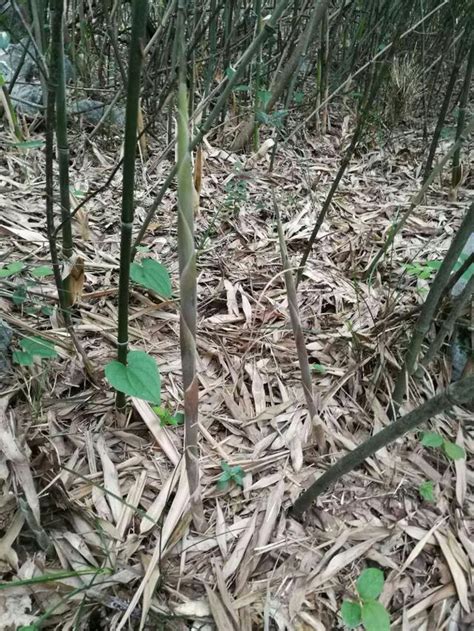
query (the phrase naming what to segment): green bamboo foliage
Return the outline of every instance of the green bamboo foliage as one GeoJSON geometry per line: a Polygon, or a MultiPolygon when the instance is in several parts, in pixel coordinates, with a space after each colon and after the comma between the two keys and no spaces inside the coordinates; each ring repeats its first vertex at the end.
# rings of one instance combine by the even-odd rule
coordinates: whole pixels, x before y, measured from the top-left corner
{"type": "MultiPolygon", "coordinates": [[[[137,125],[140,90],[140,78],[143,58],[141,44],[144,35],[148,8],[148,0],[134,0],[132,7],[132,26],[129,61],[127,95],[123,171],[122,211],[121,217],[120,269],[118,303],[118,361],[125,365],[127,364],[128,344],[128,317],[130,265],[132,242],[132,231],[134,215],[134,189],[137,136],[137,125]]],[[[118,409],[123,409],[125,405],[125,394],[118,392],[116,401],[118,409]]]]}
{"type": "Polygon", "coordinates": [[[196,372],[197,351],[196,343],[197,295],[196,268],[196,256],[194,238],[194,196],[189,132],[188,95],[186,80],[185,19],[184,0],[179,0],[177,33],[179,65],[177,112],[177,156],[178,206],[178,241],[180,284],[180,341],[183,381],[185,424],[185,460],[191,500],[191,510],[195,528],[201,532],[205,524],[200,487],[199,456],[198,438],[199,434],[198,421],[198,384],[196,372]]]}

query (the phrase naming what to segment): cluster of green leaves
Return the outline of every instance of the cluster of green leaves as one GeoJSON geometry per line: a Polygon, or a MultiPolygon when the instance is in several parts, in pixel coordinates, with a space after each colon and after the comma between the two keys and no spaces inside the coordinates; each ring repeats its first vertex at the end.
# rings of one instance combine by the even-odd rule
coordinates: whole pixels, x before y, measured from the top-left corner
{"type": "Polygon", "coordinates": [[[43,338],[37,337],[29,337],[21,340],[20,345],[22,350],[13,351],[13,359],[15,363],[24,366],[30,366],[34,363],[35,359],[50,359],[58,356],[53,344],[43,338]]]}
{"type": "Polygon", "coordinates": [[[50,305],[44,303],[36,297],[30,298],[29,289],[37,286],[41,279],[53,275],[53,270],[50,266],[42,265],[35,267],[27,267],[23,261],[15,261],[5,265],[0,268],[0,278],[11,280],[15,277],[19,277],[20,281],[9,296],[15,306],[22,308],[23,312],[29,315],[35,315],[41,312],[45,315],[51,315],[53,310],[50,305]],[[28,275],[25,278],[24,274],[28,275]]]}
{"type": "Polygon", "coordinates": [[[184,424],[184,413],[180,412],[173,414],[165,408],[161,406],[153,406],[153,410],[160,420],[161,426],[176,426],[184,424]]]}
{"type": "MultiPolygon", "coordinates": [[[[438,433],[434,432],[423,432],[421,439],[421,444],[426,447],[442,449],[447,458],[451,460],[458,460],[465,457],[465,452],[461,446],[445,439],[438,433]]],[[[421,483],[418,488],[419,495],[424,500],[428,502],[435,502],[434,487],[433,481],[428,480],[421,483]]]]}
{"type": "Polygon", "coordinates": [[[424,264],[416,262],[404,265],[404,268],[407,274],[423,280],[426,280],[430,278],[436,270],[438,270],[442,262],[433,260],[428,262],[424,264]]]}
{"type": "Polygon", "coordinates": [[[348,628],[352,629],[362,625],[368,631],[390,631],[390,617],[384,606],[377,600],[382,592],[384,584],[384,576],[381,570],[374,568],[368,568],[363,571],[358,578],[356,584],[358,600],[345,600],[342,605],[340,613],[344,623],[348,628]]]}
{"type": "Polygon", "coordinates": [[[457,444],[445,439],[439,434],[435,432],[424,432],[421,439],[421,444],[426,447],[437,448],[442,448],[446,456],[451,460],[458,460],[465,457],[465,453],[462,447],[457,444]]]}
{"type": "Polygon", "coordinates": [[[267,113],[263,111],[257,112],[256,117],[257,122],[264,125],[280,130],[284,127],[285,119],[289,111],[285,109],[280,109],[282,110],[277,110],[271,113],[267,113]]]}
{"type": "Polygon", "coordinates": [[[235,466],[231,467],[227,462],[223,461],[222,460],[221,465],[222,472],[219,478],[217,485],[219,490],[228,490],[229,485],[232,481],[239,486],[243,487],[243,480],[245,473],[241,466],[235,466]]]}
{"type": "Polygon", "coordinates": [[[238,178],[234,178],[225,186],[226,196],[224,206],[230,209],[236,215],[240,209],[240,205],[248,199],[247,183],[244,179],[238,178]]]}
{"type": "MultiPolygon", "coordinates": [[[[425,263],[420,263],[416,262],[404,265],[404,268],[407,274],[425,280],[430,279],[435,271],[436,271],[440,268],[442,261],[440,260],[432,260],[425,263]]],[[[462,253],[454,266],[453,270],[456,271],[464,264],[468,257],[468,253],[462,253]]],[[[466,282],[468,282],[474,273],[474,263],[465,271],[461,278],[466,282]]]]}

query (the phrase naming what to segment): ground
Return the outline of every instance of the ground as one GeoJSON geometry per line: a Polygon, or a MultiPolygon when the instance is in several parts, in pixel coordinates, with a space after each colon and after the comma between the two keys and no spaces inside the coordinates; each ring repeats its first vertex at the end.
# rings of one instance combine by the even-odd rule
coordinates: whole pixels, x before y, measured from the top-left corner
{"type": "MultiPolygon", "coordinates": [[[[472,175],[451,200],[447,171],[417,208],[371,279],[365,274],[392,226],[420,188],[422,138],[402,128],[385,136],[382,150],[367,138],[342,181],[298,289],[300,314],[314,375],[316,402],[329,445],[327,453],[319,454],[308,421],[283,278],[270,190],[276,193],[292,263],[296,267],[349,139],[346,125],[335,117],[331,133],[322,139],[312,131],[279,147],[272,174],[268,172],[269,154],[258,158],[225,152],[225,138],[212,138],[206,145],[200,208],[196,216],[199,251],[199,351],[201,479],[207,525],[204,533],[196,533],[188,515],[189,496],[181,459],[183,427],[162,426],[149,405],[135,398],[126,416],[115,412],[114,395],[104,379],[103,366],[115,356],[120,208],[120,170],[109,187],[88,204],[74,223],[77,253],[84,259],[85,281],[75,317],[76,335],[96,371],[97,385],[86,380],[83,367],[55,313],[39,307],[53,304],[54,288],[51,275],[34,281],[21,305],[11,302],[12,292],[32,278],[29,270],[49,262],[44,218],[44,149],[5,148],[0,171],[0,230],[2,262],[24,261],[24,272],[0,286],[0,316],[14,330],[14,349],[22,337],[40,334],[53,343],[60,356],[29,368],[16,366],[3,387],[0,435],[1,524],[0,567],[3,581],[14,584],[0,594],[5,630],[45,616],[45,625],[63,629],[134,628],[164,629],[329,630],[342,628],[339,612],[343,599],[354,597],[356,576],[367,566],[382,568],[386,578],[381,600],[390,612],[393,629],[467,629],[472,621],[468,596],[474,550],[469,538],[469,485],[474,482],[464,459],[449,462],[439,450],[424,448],[414,433],[381,451],[326,492],[300,523],[287,514],[292,501],[335,460],[389,422],[386,407],[410,332],[430,283],[407,266],[441,260],[472,196],[472,175]],[[220,489],[221,461],[243,468],[243,482],[220,489]],[[417,487],[426,480],[434,481],[435,502],[423,500],[417,487]],[[47,582],[43,575],[63,572],[47,582]]],[[[130,344],[155,356],[161,372],[163,402],[173,414],[182,404],[177,305],[134,285],[130,303],[130,344]]],[[[103,184],[119,158],[103,138],[84,145],[78,133],[73,142],[71,180],[78,196],[103,184]]],[[[166,197],[143,242],[139,257],[151,257],[167,265],[177,289],[176,196],[173,189],[166,197]]],[[[161,149],[151,140],[149,157],[138,165],[136,223],[140,225],[171,163],[157,161],[161,149]]],[[[409,410],[449,383],[451,367],[446,353],[410,387],[409,410]]],[[[430,423],[472,456],[473,440],[465,431],[469,412],[457,408],[430,423]]]]}

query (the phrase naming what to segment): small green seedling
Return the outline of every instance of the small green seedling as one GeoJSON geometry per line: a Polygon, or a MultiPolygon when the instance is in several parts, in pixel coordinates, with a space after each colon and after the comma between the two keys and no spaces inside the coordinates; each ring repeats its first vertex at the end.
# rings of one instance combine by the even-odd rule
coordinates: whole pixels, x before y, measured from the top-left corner
{"type": "Polygon", "coordinates": [[[428,261],[426,264],[414,263],[404,265],[404,268],[407,274],[424,280],[429,279],[436,270],[439,269],[441,262],[439,261],[428,261]]]}
{"type": "Polygon", "coordinates": [[[358,601],[353,601],[345,600],[342,605],[340,613],[346,627],[353,629],[362,625],[366,631],[390,631],[390,618],[388,613],[384,606],[377,600],[382,592],[384,584],[384,576],[382,571],[376,568],[368,568],[361,573],[356,582],[356,588],[358,596],[358,601]]]}
{"type": "Polygon", "coordinates": [[[24,366],[31,366],[34,362],[36,358],[42,359],[45,358],[56,358],[58,355],[52,344],[43,338],[35,337],[33,338],[25,338],[20,341],[21,350],[14,351],[12,355],[15,363],[24,366]]]}
{"type": "Polygon", "coordinates": [[[327,370],[327,369],[325,366],[318,363],[314,363],[310,365],[311,370],[320,374],[326,374],[327,370]]]}
{"type": "Polygon", "coordinates": [[[418,490],[420,496],[424,501],[434,503],[435,501],[434,489],[434,485],[433,481],[424,481],[419,485],[418,490]]]}
{"type": "Polygon", "coordinates": [[[465,457],[464,449],[459,445],[445,439],[439,434],[435,432],[424,432],[421,439],[421,444],[426,447],[437,448],[442,448],[446,456],[451,460],[458,460],[465,457]]]}
{"type": "Polygon", "coordinates": [[[181,411],[173,415],[165,408],[161,406],[153,406],[152,408],[153,410],[160,420],[160,426],[176,426],[184,424],[184,415],[181,411]]]}
{"type": "Polygon", "coordinates": [[[231,467],[224,461],[221,462],[222,473],[219,478],[217,485],[219,490],[225,490],[229,487],[229,483],[232,481],[239,486],[243,487],[243,480],[245,473],[241,466],[237,466],[231,467]]]}

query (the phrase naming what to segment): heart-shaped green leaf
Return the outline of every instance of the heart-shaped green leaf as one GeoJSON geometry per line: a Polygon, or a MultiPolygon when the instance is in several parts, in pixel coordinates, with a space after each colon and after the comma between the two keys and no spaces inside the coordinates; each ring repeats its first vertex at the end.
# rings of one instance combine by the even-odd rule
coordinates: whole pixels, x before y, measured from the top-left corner
{"type": "Polygon", "coordinates": [[[446,440],[443,443],[443,448],[446,454],[449,458],[453,460],[457,460],[461,459],[465,457],[465,453],[463,448],[457,444],[446,440]]]}
{"type": "Polygon", "coordinates": [[[32,338],[26,338],[21,340],[20,344],[23,350],[33,356],[37,356],[43,358],[52,358],[57,357],[57,353],[52,343],[42,338],[38,337],[32,338]]]}
{"type": "Polygon", "coordinates": [[[359,603],[345,600],[342,605],[341,610],[341,615],[345,626],[351,629],[356,627],[361,624],[361,607],[359,603]]]}
{"type": "Polygon", "coordinates": [[[17,350],[12,352],[13,361],[18,364],[24,366],[30,366],[32,365],[34,360],[33,356],[29,353],[24,351],[19,351],[17,350]]]}
{"type": "Polygon", "coordinates": [[[53,275],[53,271],[52,267],[46,265],[42,265],[32,269],[31,271],[31,275],[37,278],[41,278],[47,276],[53,275]]]}
{"type": "Polygon", "coordinates": [[[388,613],[385,608],[380,602],[372,600],[363,604],[362,609],[362,622],[366,631],[390,631],[390,618],[388,613]]]}
{"type": "Polygon", "coordinates": [[[424,432],[422,438],[421,443],[423,446],[437,448],[435,447],[440,447],[443,443],[443,437],[438,434],[434,432],[424,432]]]}
{"type": "Polygon", "coordinates": [[[376,568],[368,568],[361,573],[356,583],[357,592],[362,600],[375,600],[382,593],[384,582],[384,576],[382,571],[376,568]]]}
{"type": "Polygon", "coordinates": [[[145,287],[154,291],[161,296],[165,298],[170,298],[172,294],[171,280],[168,271],[165,266],[153,259],[148,258],[142,260],[141,264],[137,263],[132,263],[130,267],[130,275],[132,280],[145,287]]]}
{"type": "Polygon", "coordinates": [[[434,485],[433,481],[425,481],[420,484],[418,488],[419,493],[423,500],[430,502],[435,502],[434,489],[434,485]]]}
{"type": "Polygon", "coordinates": [[[15,261],[1,268],[0,269],[0,278],[5,277],[3,278],[8,277],[13,275],[21,271],[24,267],[24,263],[20,261],[15,261]]]}
{"type": "Polygon", "coordinates": [[[105,366],[105,375],[110,384],[117,390],[126,394],[132,396],[151,402],[156,405],[160,405],[160,390],[161,386],[159,369],[154,358],[142,351],[132,351],[128,353],[126,366],[117,361],[113,361],[105,366]]]}

